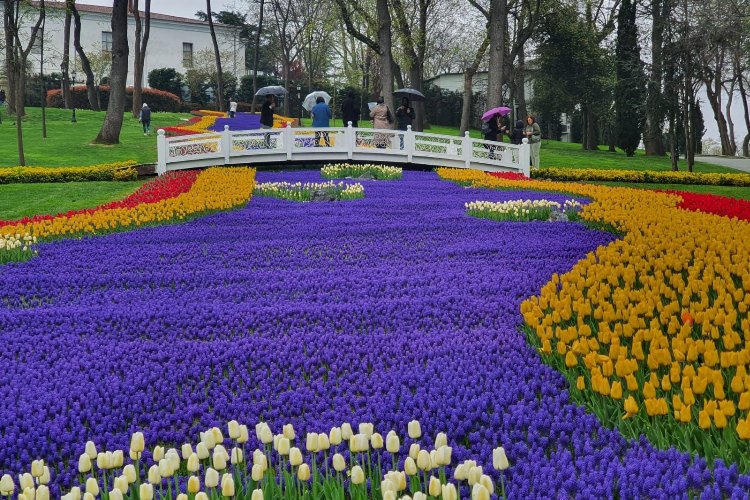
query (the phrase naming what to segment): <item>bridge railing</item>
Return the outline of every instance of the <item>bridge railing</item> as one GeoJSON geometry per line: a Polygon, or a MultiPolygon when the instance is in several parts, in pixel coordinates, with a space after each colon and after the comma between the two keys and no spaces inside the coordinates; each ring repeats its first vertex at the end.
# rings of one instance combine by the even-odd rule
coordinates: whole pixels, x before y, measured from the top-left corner
{"type": "Polygon", "coordinates": [[[237,131],[230,131],[227,125],[223,131],[167,138],[164,130],[159,129],[157,140],[158,156],[157,173],[161,175],[171,170],[220,165],[264,163],[291,161],[358,161],[415,164],[480,169],[490,171],[510,171],[530,175],[530,149],[527,139],[520,145],[472,139],[467,132],[463,137],[412,131],[410,126],[407,131],[378,129],[354,128],[350,123],[348,127],[332,128],[283,128],[237,131]]]}

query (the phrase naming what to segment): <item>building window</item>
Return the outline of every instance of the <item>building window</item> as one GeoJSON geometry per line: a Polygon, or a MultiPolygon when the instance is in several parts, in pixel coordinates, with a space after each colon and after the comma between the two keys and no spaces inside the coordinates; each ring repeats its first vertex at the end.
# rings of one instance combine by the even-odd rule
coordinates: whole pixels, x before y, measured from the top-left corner
{"type": "Polygon", "coordinates": [[[112,32],[103,31],[102,34],[102,52],[107,53],[111,53],[112,49],[112,32]]]}
{"type": "Polygon", "coordinates": [[[193,65],[193,44],[184,42],[183,45],[183,66],[186,68],[191,68],[193,65]]]}

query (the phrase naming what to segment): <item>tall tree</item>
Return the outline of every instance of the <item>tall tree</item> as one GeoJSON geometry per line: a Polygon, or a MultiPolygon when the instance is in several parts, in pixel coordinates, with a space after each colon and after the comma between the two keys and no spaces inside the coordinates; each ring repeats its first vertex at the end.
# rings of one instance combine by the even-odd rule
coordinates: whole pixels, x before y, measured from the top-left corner
{"type": "Polygon", "coordinates": [[[62,79],[62,92],[64,107],[70,110],[72,102],[71,97],[69,72],[70,68],[70,41],[71,35],[72,13],[66,2],[66,6],[65,13],[63,33],[64,40],[63,53],[63,57],[61,65],[62,79]]]}
{"type": "Polygon", "coordinates": [[[81,67],[86,77],[87,95],[90,107],[93,111],[101,111],[98,100],[98,94],[94,75],[88,58],[81,44],[81,18],[75,4],[75,0],[66,0],[67,7],[72,13],[74,21],[74,46],[78,55],[81,67]]]}
{"type": "Polygon", "coordinates": [[[263,28],[264,8],[264,0],[260,0],[259,5],[259,19],[255,35],[255,39],[253,59],[253,91],[252,110],[254,113],[256,104],[258,87],[258,81],[257,77],[259,60],[259,56],[261,37],[261,33],[263,28]]]}
{"type": "Polygon", "coordinates": [[[665,74],[664,69],[664,56],[665,34],[673,9],[674,0],[650,0],[649,6],[651,18],[651,59],[647,90],[648,90],[643,131],[643,140],[646,155],[663,156],[666,150],[663,138],[663,131],[666,112],[663,92],[665,74]]]}
{"type": "Polygon", "coordinates": [[[643,113],[644,79],[640,57],[640,48],[638,44],[638,29],[636,23],[636,4],[630,0],[622,0],[619,10],[615,56],[615,61],[617,81],[615,89],[615,103],[617,146],[624,150],[628,157],[633,157],[641,139],[641,128],[644,120],[643,113]]]}
{"type": "Polygon", "coordinates": [[[40,0],[40,15],[42,19],[42,23],[39,35],[39,46],[40,68],[39,72],[40,88],[40,98],[42,122],[42,137],[47,138],[46,106],[46,88],[44,74],[44,39],[46,23],[46,15],[45,0],[40,0]]]}
{"type": "Polygon", "coordinates": [[[489,43],[489,39],[486,35],[484,40],[477,50],[472,63],[465,68],[464,73],[464,78],[462,110],[460,126],[460,132],[462,136],[469,129],[471,116],[471,106],[473,91],[473,79],[481,63],[485,56],[489,43]]]}
{"type": "Polygon", "coordinates": [[[468,1],[487,18],[488,24],[489,51],[487,97],[487,107],[492,108],[502,105],[503,89],[505,82],[505,67],[507,47],[507,19],[508,5],[507,0],[490,0],[488,9],[478,0],[470,0],[468,1]]]}
{"type": "MultiPolygon", "coordinates": [[[[273,9],[275,34],[278,42],[279,54],[281,61],[281,70],[284,83],[284,87],[288,89],[292,65],[297,59],[301,50],[300,41],[304,27],[306,22],[312,22],[312,20],[301,19],[298,8],[298,2],[303,0],[272,0],[271,3],[273,9]]],[[[289,99],[285,97],[283,107],[283,112],[285,116],[289,116],[289,99]]]]}
{"type": "Polygon", "coordinates": [[[132,4],[131,8],[134,18],[135,26],[134,82],[132,100],[132,113],[134,117],[138,118],[142,104],[142,99],[145,57],[150,34],[151,0],[145,0],[143,28],[139,8],[139,0],[132,0],[132,4]]]}
{"type": "Polygon", "coordinates": [[[128,26],[128,0],[113,0],[111,26],[112,32],[112,61],[110,77],[110,88],[109,103],[103,124],[94,142],[101,144],[118,144],[125,110],[126,98],[126,83],[128,71],[128,61],[129,49],[127,36],[128,26]]]}
{"type": "Polygon", "coordinates": [[[223,82],[223,73],[220,52],[216,35],[211,8],[211,0],[206,0],[206,14],[209,25],[216,63],[217,79],[217,94],[216,99],[219,112],[220,111],[224,111],[225,105],[224,107],[223,82]]]}

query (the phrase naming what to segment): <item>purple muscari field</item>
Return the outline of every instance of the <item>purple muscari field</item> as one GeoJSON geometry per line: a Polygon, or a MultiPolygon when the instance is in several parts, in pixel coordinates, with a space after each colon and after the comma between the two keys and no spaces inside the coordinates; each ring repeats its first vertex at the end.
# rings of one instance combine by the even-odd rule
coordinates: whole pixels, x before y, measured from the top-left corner
{"type": "MultiPolygon", "coordinates": [[[[111,449],[128,447],[130,431],[145,429],[147,444],[197,442],[199,431],[233,418],[252,425],[262,417],[279,433],[283,423],[292,422],[298,433],[327,430],[344,422],[372,421],[380,432],[394,428],[404,437],[409,419],[420,419],[428,444],[438,431],[447,431],[455,459],[476,458],[490,471],[492,448],[504,445],[512,465],[506,474],[509,497],[644,498],[747,497],[750,479],[719,463],[712,473],[704,461],[676,451],[656,451],[646,441],[630,442],[570,401],[563,376],[546,366],[517,330],[520,320],[519,303],[546,283],[554,272],[565,272],[587,252],[612,240],[612,236],[571,223],[501,223],[467,217],[464,201],[530,198],[565,199],[563,195],[471,190],[438,180],[435,174],[406,172],[403,181],[365,182],[366,199],[352,202],[301,204],[257,196],[247,208],[178,225],[41,246],[39,258],[0,270],[0,402],[0,472],[28,470],[32,458],[46,457],[55,465],[71,464],[62,475],[53,472],[53,481],[68,483],[87,438],[111,449]]],[[[258,174],[259,180],[319,180],[318,171],[286,174],[258,174]]]]}
{"type": "Polygon", "coordinates": [[[242,113],[237,113],[234,118],[218,118],[215,123],[210,129],[214,131],[223,131],[225,125],[229,125],[230,130],[254,130],[260,128],[260,114],[242,113]]]}

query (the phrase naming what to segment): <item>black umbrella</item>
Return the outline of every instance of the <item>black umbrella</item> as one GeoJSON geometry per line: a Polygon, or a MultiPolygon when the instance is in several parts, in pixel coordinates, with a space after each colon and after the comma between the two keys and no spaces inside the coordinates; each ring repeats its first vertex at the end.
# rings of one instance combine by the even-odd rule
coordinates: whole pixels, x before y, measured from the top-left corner
{"type": "Polygon", "coordinates": [[[419,101],[425,101],[426,97],[419,91],[415,89],[411,88],[405,88],[394,91],[393,94],[398,97],[406,97],[411,100],[416,102],[419,101]]]}
{"type": "Polygon", "coordinates": [[[257,91],[256,96],[275,95],[283,95],[289,93],[284,87],[280,86],[267,86],[263,87],[257,91]]]}

